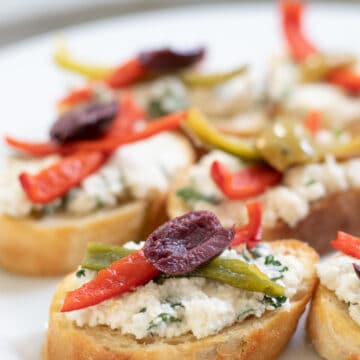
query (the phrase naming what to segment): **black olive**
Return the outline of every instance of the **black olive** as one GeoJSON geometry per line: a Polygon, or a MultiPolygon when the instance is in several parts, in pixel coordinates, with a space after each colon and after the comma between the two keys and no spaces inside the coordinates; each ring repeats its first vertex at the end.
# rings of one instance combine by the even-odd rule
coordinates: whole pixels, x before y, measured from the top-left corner
{"type": "Polygon", "coordinates": [[[167,222],[150,234],[146,241],[143,249],[145,257],[160,271],[166,274],[172,275],[188,273],[194,270],[222,252],[226,248],[227,248],[235,236],[235,232],[234,228],[224,228],[218,219],[212,212],[206,211],[194,211],[181,216],[167,222]]]}
{"type": "Polygon", "coordinates": [[[179,51],[168,48],[161,49],[157,50],[141,52],[138,56],[139,62],[149,70],[158,71],[175,71],[180,69],[186,67],[193,65],[204,57],[205,53],[205,49],[201,47],[185,51],[179,51]]]}
{"type": "Polygon", "coordinates": [[[64,143],[78,140],[95,139],[100,137],[106,133],[117,114],[119,110],[119,105],[117,101],[106,102],[100,102],[96,101],[88,104],[82,107],[71,110],[61,115],[60,116],[50,130],[50,136],[52,140],[60,143],[64,143]]]}

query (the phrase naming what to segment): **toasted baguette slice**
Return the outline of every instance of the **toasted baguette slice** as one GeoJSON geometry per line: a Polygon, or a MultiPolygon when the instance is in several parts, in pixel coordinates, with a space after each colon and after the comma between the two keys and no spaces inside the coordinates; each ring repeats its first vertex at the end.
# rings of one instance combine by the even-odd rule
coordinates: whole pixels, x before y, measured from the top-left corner
{"type": "MultiPolygon", "coordinates": [[[[360,234],[360,223],[358,220],[360,217],[360,188],[356,188],[333,194],[313,204],[306,218],[300,221],[295,227],[291,227],[284,222],[279,221],[272,227],[263,227],[263,238],[269,241],[280,239],[295,238],[307,242],[317,250],[321,254],[328,253],[331,249],[330,241],[336,238],[336,234],[340,230],[353,234],[360,234]]],[[[174,218],[191,210],[188,204],[176,195],[177,190],[183,187],[187,182],[189,169],[182,169],[178,174],[174,182],[167,201],[167,210],[169,218],[174,218]]],[[[227,212],[226,216],[229,221],[233,220],[231,215],[227,212]]],[[[235,213],[234,219],[238,218],[235,213]]],[[[219,219],[224,221],[224,217],[219,219]]]]}
{"type": "Polygon", "coordinates": [[[316,350],[323,358],[330,360],[360,360],[360,326],[349,316],[347,305],[338,299],[333,291],[328,290],[325,286],[319,285],[316,291],[311,307],[307,321],[307,331],[316,350]]]}
{"type": "Polygon", "coordinates": [[[170,338],[151,337],[140,341],[131,336],[122,334],[119,330],[112,330],[105,326],[79,328],[58,311],[62,305],[66,291],[74,288],[74,275],[67,276],[60,284],[51,303],[48,333],[44,347],[44,360],[85,360],[89,359],[96,360],[104,359],[121,360],[144,360],[142,359],[153,360],[227,359],[266,360],[276,359],[288,342],[295,330],[299,319],[312,295],[317,282],[315,270],[315,264],[318,260],[318,255],[314,250],[305,244],[294,240],[272,242],[274,252],[284,254],[289,253],[293,254],[302,261],[304,270],[304,279],[301,286],[291,300],[291,311],[279,310],[265,313],[261,318],[251,317],[240,323],[226,328],[214,335],[198,340],[191,334],[170,338]]]}
{"type": "MultiPolygon", "coordinates": [[[[61,213],[46,216],[39,219],[30,217],[24,218],[15,218],[4,215],[0,216],[0,267],[7,270],[27,275],[50,276],[64,274],[74,270],[82,260],[88,242],[101,242],[113,244],[122,244],[131,240],[136,241],[140,240],[166,219],[166,201],[167,193],[154,191],[148,199],[132,201],[111,209],[103,209],[90,214],[77,216],[61,213]]],[[[187,139],[182,136],[176,134],[173,141],[179,141],[183,146],[183,153],[189,166],[195,158],[194,150],[187,139]]]]}

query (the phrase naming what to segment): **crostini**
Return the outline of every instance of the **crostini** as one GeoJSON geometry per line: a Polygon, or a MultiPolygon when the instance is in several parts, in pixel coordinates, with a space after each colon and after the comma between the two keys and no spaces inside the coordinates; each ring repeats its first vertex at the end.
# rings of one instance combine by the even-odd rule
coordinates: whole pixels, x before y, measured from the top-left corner
{"type": "Polygon", "coordinates": [[[360,359],[360,242],[360,238],[356,238],[348,234],[340,232],[333,244],[340,252],[325,259],[317,265],[317,272],[320,282],[312,302],[307,322],[307,328],[309,336],[317,352],[324,358],[330,360],[350,360],[360,359]]]}
{"type": "Polygon", "coordinates": [[[8,270],[30,275],[50,275],[63,274],[74,270],[81,259],[89,241],[98,241],[111,244],[121,244],[130,240],[139,240],[165,219],[165,200],[171,179],[179,168],[194,162],[194,152],[189,141],[179,134],[166,131],[176,128],[185,117],[185,113],[177,113],[152,122],[148,126],[144,122],[144,113],[138,109],[130,98],[126,97],[122,100],[110,127],[98,138],[89,137],[94,130],[94,118],[98,119],[105,114],[104,106],[109,106],[109,102],[95,103],[65,112],[52,129],[52,142],[40,144],[22,142],[7,137],[8,143],[17,149],[31,155],[27,157],[12,156],[0,175],[1,188],[0,201],[0,267],[8,270]],[[77,133],[77,137],[82,132],[81,139],[67,139],[77,133]],[[93,128],[91,132],[85,123],[91,120],[93,128]],[[70,125],[64,121],[70,118],[70,125]]]}
{"type": "Polygon", "coordinates": [[[90,244],[87,253],[79,270],[65,278],[58,287],[51,305],[48,331],[43,352],[45,360],[67,359],[72,360],[109,358],[114,359],[217,359],[221,358],[242,359],[276,359],[291,337],[316,285],[315,264],[318,260],[316,252],[306,244],[293,240],[259,243],[240,228],[224,228],[211,212],[201,211],[186,214],[163,225],[153,232],[143,244],[128,243],[124,247],[90,244]]]}
{"type": "Polygon", "coordinates": [[[303,30],[304,2],[297,0],[279,0],[282,29],[288,49],[288,55],[278,56],[271,62],[267,83],[267,93],[272,109],[277,113],[284,113],[304,117],[309,111],[316,110],[322,114],[322,127],[333,129],[337,132],[344,130],[359,134],[360,128],[360,101],[357,95],[360,90],[360,77],[356,70],[357,58],[348,54],[330,54],[321,50],[311,41],[307,37],[303,30]]]}

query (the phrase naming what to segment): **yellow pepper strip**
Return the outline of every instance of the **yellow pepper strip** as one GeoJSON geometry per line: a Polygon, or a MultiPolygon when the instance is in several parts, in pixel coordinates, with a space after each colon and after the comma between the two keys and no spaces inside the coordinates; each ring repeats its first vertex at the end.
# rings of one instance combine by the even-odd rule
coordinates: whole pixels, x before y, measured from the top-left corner
{"type": "Polygon", "coordinates": [[[58,46],[55,52],[54,57],[55,62],[62,68],[79,74],[89,79],[94,80],[98,80],[103,78],[107,76],[114,71],[114,68],[83,63],[72,57],[69,52],[65,45],[61,44],[63,45],[58,46]]]}
{"type": "Polygon", "coordinates": [[[248,70],[248,65],[243,65],[230,71],[207,74],[203,74],[196,72],[185,72],[179,75],[184,83],[188,86],[193,87],[211,87],[215,86],[220,85],[230,80],[235,77],[244,73],[248,70]]]}
{"type": "Polygon", "coordinates": [[[196,109],[190,109],[188,112],[188,116],[184,124],[187,128],[197,136],[201,140],[207,144],[247,160],[261,160],[260,155],[254,147],[239,139],[222,134],[217,129],[210,125],[201,112],[196,109]]]}
{"type": "Polygon", "coordinates": [[[324,158],[326,154],[332,154],[337,160],[346,159],[360,155],[360,137],[358,136],[343,144],[330,146],[331,147],[325,147],[323,150],[323,156],[324,158]]]}

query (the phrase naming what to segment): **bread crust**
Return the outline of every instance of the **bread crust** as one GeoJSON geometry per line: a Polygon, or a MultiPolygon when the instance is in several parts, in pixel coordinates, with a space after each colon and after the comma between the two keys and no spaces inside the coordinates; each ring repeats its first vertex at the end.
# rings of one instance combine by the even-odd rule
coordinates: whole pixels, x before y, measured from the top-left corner
{"type": "Polygon", "coordinates": [[[70,275],[61,282],[56,292],[51,305],[48,332],[43,351],[44,360],[83,360],[87,359],[98,360],[102,359],[121,360],[181,360],[190,359],[223,360],[227,359],[246,360],[276,359],[288,342],[295,330],[299,319],[311,297],[317,281],[314,265],[318,260],[318,256],[314,250],[301,242],[293,240],[273,242],[274,250],[283,253],[293,253],[303,261],[306,274],[301,288],[291,300],[292,304],[289,312],[282,310],[267,313],[259,319],[254,317],[247,319],[243,322],[226,328],[217,334],[198,340],[189,334],[169,339],[156,337],[138,342],[133,336],[124,335],[118,330],[111,330],[107,327],[103,326],[79,328],[66,319],[65,315],[59,312],[66,291],[72,289],[74,277],[70,275]]]}
{"type": "MultiPolygon", "coordinates": [[[[355,188],[330,195],[313,204],[310,209],[309,214],[294,227],[290,227],[284,221],[278,221],[273,227],[263,227],[263,238],[266,242],[278,239],[295,238],[307,242],[321,254],[331,251],[330,241],[336,238],[337,232],[341,230],[356,235],[360,235],[360,223],[358,220],[360,217],[360,188],[355,188]]],[[[180,198],[176,194],[177,190],[186,184],[188,175],[189,169],[185,169],[179,173],[172,186],[167,202],[167,211],[170,218],[178,216],[190,210],[190,207],[180,198]]]]}
{"type": "MultiPolygon", "coordinates": [[[[62,213],[45,216],[39,219],[29,217],[25,218],[15,218],[4,215],[0,215],[0,267],[10,271],[26,275],[53,276],[68,273],[76,269],[84,254],[88,242],[100,242],[114,244],[122,244],[129,241],[138,241],[142,239],[166,219],[166,193],[158,192],[153,192],[148,199],[132,201],[112,209],[102,209],[90,214],[77,216],[62,213]]],[[[178,134],[174,134],[174,141],[182,142],[184,149],[183,153],[189,165],[195,160],[195,155],[189,141],[184,137],[178,134]]]]}
{"type": "Polygon", "coordinates": [[[348,306],[337,298],[334,292],[321,285],[319,285],[314,296],[307,321],[307,331],[316,350],[323,358],[330,360],[360,360],[360,327],[350,316],[348,312],[348,306]]]}

